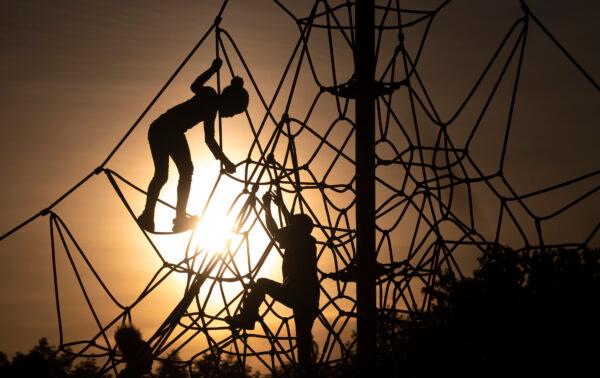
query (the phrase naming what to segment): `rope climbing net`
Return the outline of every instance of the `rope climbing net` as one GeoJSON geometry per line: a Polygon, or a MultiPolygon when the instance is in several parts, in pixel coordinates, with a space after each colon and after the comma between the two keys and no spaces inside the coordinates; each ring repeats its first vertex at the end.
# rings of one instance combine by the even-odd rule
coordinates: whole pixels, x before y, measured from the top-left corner
{"type": "MultiPolygon", "coordinates": [[[[163,360],[176,351],[182,358],[178,363],[190,367],[204,356],[232,355],[243,366],[258,366],[272,372],[282,366],[294,366],[296,345],[292,310],[269,298],[261,308],[261,319],[255,330],[232,331],[224,318],[235,315],[250,284],[271,274],[266,266],[280,266],[283,252],[267,235],[263,205],[258,194],[273,190],[281,193],[291,212],[308,214],[313,220],[321,287],[320,312],[313,328],[318,363],[329,364],[348,358],[355,345],[349,335],[356,327],[355,203],[355,129],[353,104],[357,91],[352,74],[355,46],[354,1],[315,1],[307,17],[298,16],[281,1],[273,2],[297,24],[299,36],[271,99],[266,99],[241,50],[221,19],[227,5],[225,0],[214,22],[101,165],[43,210],[2,236],[2,240],[42,215],[49,219],[60,351],[71,353],[74,357],[103,357],[105,371],[119,372],[124,362],[111,337],[119,324],[135,321],[133,313],[170,275],[182,275],[187,283],[177,307],[168,310],[148,342],[155,360],[163,360]],[[199,218],[216,206],[214,199],[224,186],[235,184],[240,188],[225,210],[234,225],[226,247],[219,253],[211,253],[200,246],[192,230],[182,261],[170,261],[156,244],[156,237],[140,230],[162,264],[132,303],[120,302],[96,270],[71,229],[53,208],[96,175],[104,175],[134,223],[136,214],[123,187],[146,194],[142,188],[109,167],[108,163],[194,54],[214,37],[216,57],[222,57],[228,74],[243,76],[252,85],[251,99],[265,114],[257,118],[246,112],[247,135],[251,136],[246,159],[237,163],[237,174],[219,173],[199,218]],[[63,250],[66,255],[97,327],[87,340],[65,339],[56,255],[63,250]],[[80,273],[82,269],[90,272],[120,313],[108,321],[101,318],[80,273]],[[321,47],[330,64],[324,69],[314,54],[321,47]],[[299,93],[312,101],[298,105],[299,93]],[[75,253],[83,259],[83,268],[74,261],[75,253]]],[[[451,116],[443,120],[420,74],[419,65],[432,24],[451,1],[429,10],[403,9],[398,0],[384,0],[376,3],[376,173],[377,307],[380,315],[412,321],[428,310],[433,301],[426,289],[447,269],[463,277],[476,259],[495,245],[510,245],[519,251],[587,247],[597,234],[600,223],[591,226],[583,241],[557,243],[544,237],[544,228],[598,193],[600,169],[530,193],[518,193],[504,173],[509,149],[510,134],[530,25],[535,26],[549,38],[598,93],[600,87],[523,3],[523,14],[508,30],[469,92],[451,116]],[[497,163],[493,169],[484,169],[473,153],[494,97],[509,96],[497,163]],[[572,199],[543,213],[531,203],[566,188],[572,199]],[[477,207],[487,207],[485,221],[478,214],[477,207]]],[[[217,75],[217,91],[221,90],[221,74],[217,75]]],[[[219,136],[224,135],[219,118],[219,136]]],[[[163,206],[175,208],[161,200],[163,206]]]]}

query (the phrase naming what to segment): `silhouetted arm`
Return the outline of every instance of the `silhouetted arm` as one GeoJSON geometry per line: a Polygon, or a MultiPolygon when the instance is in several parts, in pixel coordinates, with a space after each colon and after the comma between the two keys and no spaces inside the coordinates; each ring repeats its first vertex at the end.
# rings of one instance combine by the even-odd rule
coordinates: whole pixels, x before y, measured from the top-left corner
{"type": "Polygon", "coordinates": [[[235,173],[235,166],[226,156],[223,152],[221,148],[216,141],[214,136],[215,132],[214,121],[215,117],[214,115],[208,119],[204,120],[204,128],[205,142],[216,159],[220,160],[225,166],[225,170],[229,173],[235,173]]]}
{"type": "Polygon", "coordinates": [[[279,189],[277,194],[273,196],[273,199],[275,203],[280,209],[282,212],[285,220],[287,225],[289,225],[291,215],[286,206],[282,198],[280,190],[279,189]]]}
{"type": "Polygon", "coordinates": [[[207,81],[221,68],[222,62],[218,57],[212,63],[210,67],[196,78],[196,80],[192,83],[191,88],[192,91],[197,94],[207,81]]]}
{"type": "Polygon", "coordinates": [[[273,238],[277,239],[279,229],[272,215],[270,206],[271,204],[271,193],[267,192],[262,197],[263,201],[263,205],[265,210],[265,218],[267,229],[273,238]]]}

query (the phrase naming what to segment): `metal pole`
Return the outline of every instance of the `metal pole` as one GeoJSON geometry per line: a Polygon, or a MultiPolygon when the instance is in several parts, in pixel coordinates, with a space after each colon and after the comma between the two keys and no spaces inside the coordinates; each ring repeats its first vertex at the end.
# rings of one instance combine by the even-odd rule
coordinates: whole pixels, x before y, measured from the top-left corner
{"type": "Polygon", "coordinates": [[[372,373],[375,361],[376,346],[375,265],[376,261],[375,248],[375,116],[375,92],[374,88],[375,70],[374,40],[375,36],[374,21],[374,0],[357,0],[355,8],[355,71],[356,83],[358,91],[355,105],[356,119],[356,225],[356,238],[358,271],[357,284],[357,337],[358,360],[360,376],[365,377],[372,373]]]}

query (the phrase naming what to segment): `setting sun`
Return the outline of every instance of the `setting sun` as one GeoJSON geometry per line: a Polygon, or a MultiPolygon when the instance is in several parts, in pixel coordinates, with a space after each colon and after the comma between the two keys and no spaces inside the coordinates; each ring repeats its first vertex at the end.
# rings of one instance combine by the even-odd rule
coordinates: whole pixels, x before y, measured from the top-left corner
{"type": "Polygon", "coordinates": [[[196,227],[194,238],[195,243],[199,249],[205,250],[210,253],[221,253],[227,249],[234,235],[234,220],[231,214],[226,214],[226,208],[218,206],[207,211],[201,219],[196,227]]]}

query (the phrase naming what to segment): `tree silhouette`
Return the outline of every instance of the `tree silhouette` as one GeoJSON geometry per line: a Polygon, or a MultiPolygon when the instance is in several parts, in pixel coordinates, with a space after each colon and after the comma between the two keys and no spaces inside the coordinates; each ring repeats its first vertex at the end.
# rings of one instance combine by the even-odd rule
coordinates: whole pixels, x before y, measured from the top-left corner
{"type": "Polygon", "coordinates": [[[7,357],[5,353],[1,352],[0,353],[0,376],[4,377],[8,376],[8,375],[10,371],[10,362],[7,357]]]}
{"type": "Polygon", "coordinates": [[[189,376],[176,351],[169,354],[167,360],[161,361],[157,374],[158,378],[188,378],[189,376]]]}
{"type": "Polygon", "coordinates": [[[600,335],[599,315],[600,311],[596,298],[600,290],[599,250],[572,250],[562,249],[516,252],[506,248],[493,248],[481,262],[473,277],[459,280],[451,273],[444,274],[430,290],[436,301],[430,313],[404,329],[406,344],[406,370],[409,376],[421,377],[438,376],[582,376],[594,368],[595,348],[589,346],[596,343],[600,335]]]}
{"type": "MultiPolygon", "coordinates": [[[[555,249],[514,251],[509,248],[497,246],[479,260],[479,265],[472,277],[458,278],[451,272],[443,273],[431,288],[426,289],[435,300],[430,310],[411,319],[387,312],[380,312],[377,327],[377,358],[372,370],[374,376],[438,377],[559,377],[587,376],[596,369],[597,342],[600,338],[600,306],[597,299],[600,289],[600,250],[585,249],[555,249]]],[[[356,375],[356,349],[352,347],[349,354],[334,366],[321,366],[314,375],[321,377],[351,377],[356,375]]],[[[355,346],[356,335],[353,336],[349,346],[355,346]]]]}
{"type": "Polygon", "coordinates": [[[258,372],[252,372],[252,369],[244,365],[231,355],[226,355],[224,359],[219,353],[214,353],[210,354],[206,354],[198,361],[193,364],[191,378],[201,378],[205,377],[224,378],[230,378],[261,377],[258,372]]]}
{"type": "Polygon", "coordinates": [[[253,372],[249,366],[244,367],[233,355],[228,355],[224,358],[218,353],[204,355],[201,359],[196,362],[188,369],[185,363],[181,361],[177,353],[174,352],[169,355],[168,359],[161,361],[157,373],[157,378],[203,378],[207,377],[216,378],[230,378],[261,377],[259,372],[253,372]]]}
{"type": "Polygon", "coordinates": [[[96,364],[94,359],[86,359],[80,362],[76,366],[72,366],[72,359],[69,355],[70,351],[64,352],[58,351],[52,346],[48,342],[46,338],[41,338],[35,346],[26,354],[17,352],[10,362],[4,353],[0,352],[0,376],[10,378],[15,377],[56,377],[75,378],[96,377],[100,378],[108,376],[98,374],[100,370],[96,364]]]}
{"type": "Polygon", "coordinates": [[[108,375],[99,375],[100,370],[96,363],[95,359],[89,358],[80,363],[70,370],[68,374],[68,378],[79,378],[100,377],[108,377],[108,375]]]}

